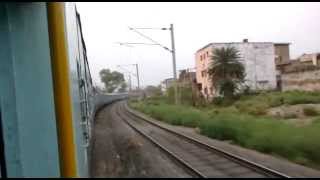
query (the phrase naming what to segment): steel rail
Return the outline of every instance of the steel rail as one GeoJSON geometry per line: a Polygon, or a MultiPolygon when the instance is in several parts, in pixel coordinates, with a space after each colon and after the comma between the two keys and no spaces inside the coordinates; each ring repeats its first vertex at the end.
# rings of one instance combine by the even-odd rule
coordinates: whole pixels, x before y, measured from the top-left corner
{"type": "Polygon", "coordinates": [[[190,172],[198,177],[202,178],[206,178],[206,176],[202,174],[202,173],[195,169],[188,163],[182,159],[177,156],[172,152],[165,147],[163,146],[159,143],[153,138],[137,128],[125,118],[124,118],[120,112],[121,111],[120,108],[119,104],[116,110],[116,114],[127,124],[137,132],[144,137],[154,144],[163,151],[169,155],[171,159],[175,160],[177,162],[190,172]]]}
{"type": "Polygon", "coordinates": [[[149,120],[142,116],[138,115],[131,110],[129,108],[125,103],[124,109],[133,116],[146,122],[150,124],[166,131],[175,135],[183,138],[193,143],[201,146],[209,150],[219,154],[228,159],[242,165],[251,169],[259,173],[269,176],[283,178],[291,178],[291,177],[287,175],[269,168],[257,163],[253,162],[249,160],[234,154],[228,152],[219,148],[200,141],[194,138],[174,131],[156,123],[149,120]]]}

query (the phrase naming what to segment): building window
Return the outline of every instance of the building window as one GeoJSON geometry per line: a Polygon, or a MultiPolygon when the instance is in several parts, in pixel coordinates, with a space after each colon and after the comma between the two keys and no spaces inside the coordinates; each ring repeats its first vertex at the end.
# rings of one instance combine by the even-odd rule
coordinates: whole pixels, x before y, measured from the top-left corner
{"type": "Polygon", "coordinates": [[[209,57],[208,51],[206,53],[208,58],[208,55],[209,57]]]}

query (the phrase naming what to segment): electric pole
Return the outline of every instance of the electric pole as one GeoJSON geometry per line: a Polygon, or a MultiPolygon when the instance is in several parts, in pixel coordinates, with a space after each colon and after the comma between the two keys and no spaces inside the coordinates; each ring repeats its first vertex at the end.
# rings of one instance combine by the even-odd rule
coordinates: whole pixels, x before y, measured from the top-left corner
{"type": "Polygon", "coordinates": [[[140,89],[140,82],[139,73],[138,64],[128,64],[124,65],[117,65],[117,67],[121,68],[127,72],[128,73],[129,73],[130,89],[132,88],[131,85],[131,81],[132,83],[131,78],[131,74],[135,76],[136,78],[137,76],[137,89],[140,89]],[[126,69],[121,66],[136,66],[136,74],[132,73],[126,69]]]}
{"type": "Polygon", "coordinates": [[[177,81],[176,68],[176,64],[175,49],[174,37],[174,33],[173,24],[170,24],[171,38],[171,43],[172,47],[171,49],[172,53],[173,67],[174,84],[175,98],[175,104],[178,104],[178,92],[177,81]]]}
{"type": "Polygon", "coordinates": [[[139,75],[138,64],[134,64],[136,67],[137,81],[138,85],[137,83],[138,87],[138,91],[140,88],[140,82],[139,75]]]}
{"type": "MultiPolygon", "coordinates": [[[[132,43],[127,42],[123,43],[118,43],[121,45],[125,44],[128,45],[132,44],[141,45],[157,45],[163,48],[168,51],[172,54],[173,68],[174,89],[175,95],[175,104],[178,104],[179,102],[178,93],[178,89],[176,69],[176,56],[174,38],[174,31],[173,24],[170,24],[170,28],[135,28],[129,27],[129,29],[152,42],[154,43],[150,44],[152,43],[136,43],[132,42],[132,43]],[[171,34],[171,50],[165,46],[159,43],[147,36],[136,30],[139,29],[144,29],[163,30],[170,30],[171,34]]],[[[137,76],[138,74],[138,67],[136,64],[137,72],[137,76]]]]}
{"type": "Polygon", "coordinates": [[[131,92],[132,88],[131,75],[129,74],[128,73],[129,77],[128,75],[129,79],[129,92],[131,92]]]}

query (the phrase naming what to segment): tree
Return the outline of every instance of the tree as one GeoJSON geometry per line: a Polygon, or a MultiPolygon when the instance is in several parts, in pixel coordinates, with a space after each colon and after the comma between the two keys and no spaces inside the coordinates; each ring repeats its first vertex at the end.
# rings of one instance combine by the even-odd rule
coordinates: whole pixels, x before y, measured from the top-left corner
{"type": "Polygon", "coordinates": [[[127,86],[124,79],[124,75],[121,73],[116,71],[112,71],[109,69],[102,69],[99,73],[101,81],[104,83],[106,91],[109,93],[111,93],[115,91],[117,89],[122,92],[125,91],[125,90],[127,86]]]}
{"type": "Polygon", "coordinates": [[[223,96],[228,98],[233,97],[235,92],[239,89],[239,85],[244,82],[245,74],[245,69],[243,65],[240,61],[240,53],[236,48],[232,47],[226,47],[228,48],[221,47],[223,48],[218,48],[213,50],[213,56],[211,56],[211,62],[208,69],[208,73],[212,83],[213,87],[223,96]]]}

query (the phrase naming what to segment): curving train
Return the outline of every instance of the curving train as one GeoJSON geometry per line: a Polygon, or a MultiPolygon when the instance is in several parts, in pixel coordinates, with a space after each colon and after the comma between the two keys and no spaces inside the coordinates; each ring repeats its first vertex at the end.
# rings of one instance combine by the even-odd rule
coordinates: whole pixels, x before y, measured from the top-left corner
{"type": "Polygon", "coordinates": [[[34,3],[0,3],[0,157],[0,177],[89,177],[91,129],[95,114],[99,108],[106,104],[122,99],[127,98],[128,94],[118,94],[108,95],[100,93],[94,88],[91,77],[87,56],[87,51],[82,32],[80,16],[74,3],[51,3],[38,2],[34,3]]]}

